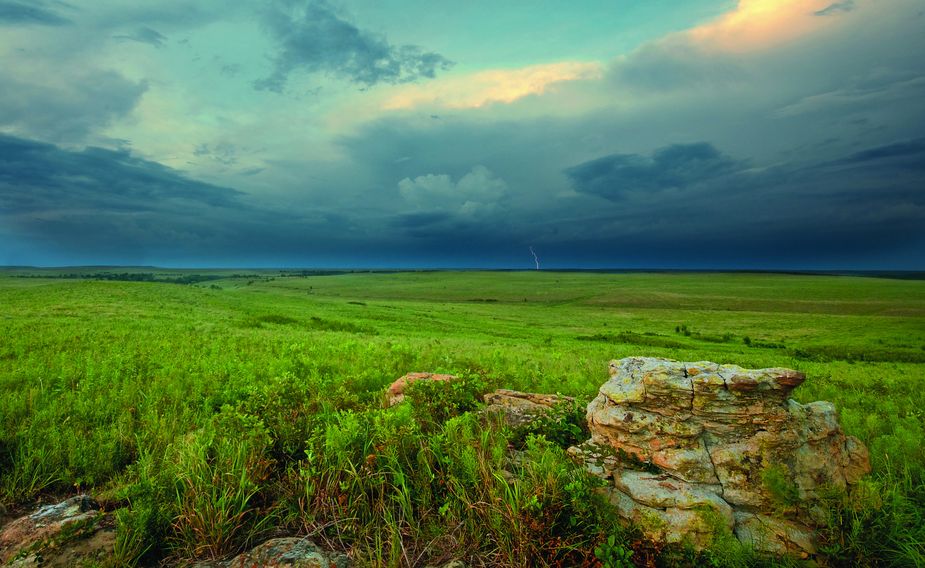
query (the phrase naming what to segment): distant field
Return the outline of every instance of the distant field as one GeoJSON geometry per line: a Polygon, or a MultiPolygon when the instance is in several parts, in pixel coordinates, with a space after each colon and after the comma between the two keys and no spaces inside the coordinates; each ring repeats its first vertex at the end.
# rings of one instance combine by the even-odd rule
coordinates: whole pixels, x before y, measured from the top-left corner
{"type": "Polygon", "coordinates": [[[302,458],[316,418],[344,407],[359,412],[376,407],[380,390],[403,373],[418,370],[480,375],[496,386],[590,397],[606,378],[606,361],[631,355],[663,356],[683,360],[709,360],[751,367],[786,366],[806,372],[808,379],[794,394],[801,402],[828,399],[838,406],[845,429],[868,444],[882,499],[900,499],[903,513],[882,513],[882,526],[865,528],[898,562],[922,557],[922,527],[906,526],[920,520],[925,501],[925,281],[856,277],[716,273],[634,274],[443,272],[293,276],[271,271],[170,271],[144,268],[83,270],[84,278],[47,278],[79,274],[75,271],[36,272],[27,269],[0,271],[0,501],[14,508],[45,492],[65,492],[76,486],[107,492],[120,507],[155,498],[139,489],[161,455],[229,405],[266,423],[279,472],[302,458]],[[298,432],[282,431],[281,414],[307,423],[298,432]],[[141,273],[143,282],[117,276],[141,273]],[[96,280],[104,272],[117,278],[96,280]]]}

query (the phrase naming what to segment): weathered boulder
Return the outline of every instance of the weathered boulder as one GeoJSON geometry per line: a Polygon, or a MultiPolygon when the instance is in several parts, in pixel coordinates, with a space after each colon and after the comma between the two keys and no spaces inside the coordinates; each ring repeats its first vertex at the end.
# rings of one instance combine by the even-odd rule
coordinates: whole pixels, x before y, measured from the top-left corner
{"type": "Polygon", "coordinates": [[[405,390],[412,384],[419,381],[448,381],[455,380],[457,376],[446,374],[439,374],[423,372],[412,372],[401,377],[392,383],[386,391],[388,406],[392,406],[403,401],[405,396],[405,390]]]}
{"type": "Polygon", "coordinates": [[[194,568],[249,568],[253,567],[272,568],[347,568],[350,564],[346,555],[322,549],[309,539],[296,537],[287,537],[268,540],[249,551],[241,554],[231,560],[202,562],[194,565],[194,568]]]}
{"type": "Polygon", "coordinates": [[[12,521],[3,527],[0,533],[0,564],[20,567],[33,566],[71,566],[80,565],[111,556],[115,540],[115,531],[112,519],[101,510],[98,504],[86,495],[80,495],[59,503],[41,507],[32,513],[12,521]]]}
{"type": "Polygon", "coordinates": [[[740,539],[768,552],[807,554],[815,552],[812,504],[822,486],[848,487],[870,470],[867,449],[856,439],[842,433],[834,406],[824,401],[803,405],[789,399],[789,393],[806,379],[800,372],[779,368],[753,370],[707,362],[685,363],[664,359],[636,357],[610,362],[610,378],[587,408],[591,440],[569,450],[584,460],[589,470],[612,481],[611,499],[623,516],[639,525],[650,538],[674,542],[686,540],[699,547],[707,546],[716,530],[728,529],[740,539]]]}
{"type": "Polygon", "coordinates": [[[574,398],[560,395],[529,393],[505,389],[500,389],[484,395],[483,399],[486,404],[485,412],[500,414],[509,426],[517,427],[528,423],[543,415],[547,414],[560,404],[574,402],[574,398]]]}

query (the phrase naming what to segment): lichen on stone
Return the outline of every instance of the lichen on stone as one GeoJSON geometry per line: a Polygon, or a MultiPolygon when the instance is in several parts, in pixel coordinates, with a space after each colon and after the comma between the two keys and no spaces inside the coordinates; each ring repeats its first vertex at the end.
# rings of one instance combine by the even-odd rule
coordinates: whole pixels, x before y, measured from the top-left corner
{"type": "Polygon", "coordinates": [[[753,370],[707,362],[684,363],[667,359],[634,357],[610,362],[610,377],[586,410],[591,439],[569,451],[584,461],[590,471],[610,481],[611,500],[622,516],[638,525],[650,538],[671,542],[687,541],[701,548],[710,543],[709,533],[722,528],[759,550],[778,553],[813,554],[816,546],[812,506],[820,491],[828,487],[845,488],[854,484],[870,470],[867,450],[860,441],[843,433],[833,404],[824,401],[802,405],[790,399],[790,392],[805,380],[804,374],[783,367],[753,370]],[[600,459],[604,455],[632,455],[631,460],[600,459]],[[703,511],[709,511],[710,522],[704,522],[703,511]]]}

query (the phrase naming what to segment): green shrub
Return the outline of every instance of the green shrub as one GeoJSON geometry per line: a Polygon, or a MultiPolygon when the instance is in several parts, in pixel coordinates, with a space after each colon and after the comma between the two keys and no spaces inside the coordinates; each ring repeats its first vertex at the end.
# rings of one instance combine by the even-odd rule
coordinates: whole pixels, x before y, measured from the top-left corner
{"type": "Polygon", "coordinates": [[[321,409],[320,393],[327,387],[321,380],[310,378],[299,379],[291,373],[282,373],[251,389],[239,404],[241,411],[252,416],[259,416],[264,425],[271,440],[269,451],[277,462],[295,462],[303,456],[306,448],[306,441],[321,409]]]}
{"type": "Polygon", "coordinates": [[[557,405],[548,412],[541,414],[529,422],[514,429],[511,441],[515,448],[522,449],[528,437],[532,435],[538,435],[563,448],[567,448],[585,441],[590,437],[586,414],[587,402],[581,398],[571,402],[564,402],[557,405]]]}
{"type": "Polygon", "coordinates": [[[449,381],[418,381],[411,384],[405,391],[405,398],[409,403],[413,411],[414,416],[425,429],[432,429],[454,416],[477,409],[482,403],[482,397],[489,389],[487,382],[484,378],[478,375],[468,375],[449,381]]]}

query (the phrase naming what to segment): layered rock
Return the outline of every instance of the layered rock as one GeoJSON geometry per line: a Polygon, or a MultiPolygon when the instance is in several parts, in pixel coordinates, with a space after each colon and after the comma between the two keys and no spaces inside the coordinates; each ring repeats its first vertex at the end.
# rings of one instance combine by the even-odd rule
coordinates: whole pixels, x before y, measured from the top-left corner
{"type": "Polygon", "coordinates": [[[806,379],[802,373],[782,368],[752,370],[706,362],[686,363],[656,358],[630,358],[610,362],[610,377],[586,411],[592,440],[570,451],[584,458],[590,470],[613,481],[610,497],[623,516],[637,523],[651,538],[673,542],[688,540],[696,546],[706,546],[717,531],[727,529],[762,551],[811,554],[814,550],[812,502],[824,486],[847,487],[869,471],[868,451],[858,440],[842,433],[834,406],[824,401],[803,405],[789,399],[789,393],[806,379]]]}

